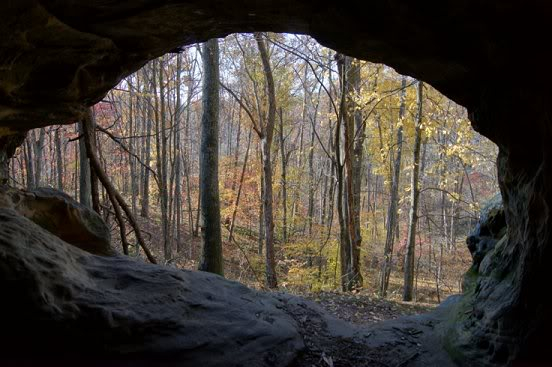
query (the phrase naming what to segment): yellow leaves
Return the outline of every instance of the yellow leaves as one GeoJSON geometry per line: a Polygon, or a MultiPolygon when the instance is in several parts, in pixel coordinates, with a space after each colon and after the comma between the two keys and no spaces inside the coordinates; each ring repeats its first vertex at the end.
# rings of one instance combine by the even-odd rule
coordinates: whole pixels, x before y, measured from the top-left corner
{"type": "Polygon", "coordinates": [[[362,86],[358,94],[354,94],[349,97],[357,106],[359,110],[365,110],[370,103],[375,103],[380,102],[381,98],[380,94],[375,91],[366,91],[362,86]]]}
{"type": "Polygon", "coordinates": [[[452,201],[459,202],[460,200],[460,195],[456,192],[451,192],[450,194],[449,192],[449,197],[451,200],[452,201]]]}
{"type": "Polygon", "coordinates": [[[468,206],[471,211],[475,213],[479,213],[481,209],[481,205],[479,203],[475,202],[473,203],[469,203],[469,205],[468,206]]]}
{"type": "Polygon", "coordinates": [[[396,127],[399,128],[404,126],[404,122],[405,118],[399,118],[399,120],[397,122],[396,127]]]}
{"type": "Polygon", "coordinates": [[[427,123],[423,123],[422,125],[422,129],[424,137],[429,140],[430,139],[431,139],[435,136],[437,129],[433,126],[427,123]]]}

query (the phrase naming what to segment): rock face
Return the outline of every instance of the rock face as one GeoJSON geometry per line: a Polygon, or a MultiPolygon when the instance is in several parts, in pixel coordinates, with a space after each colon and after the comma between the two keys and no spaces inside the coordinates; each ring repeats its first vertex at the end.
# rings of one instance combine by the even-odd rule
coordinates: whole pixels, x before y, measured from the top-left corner
{"type": "Polygon", "coordinates": [[[9,160],[13,155],[16,151],[17,147],[23,143],[27,133],[18,133],[6,135],[2,136],[1,132],[0,134],[0,185],[4,185],[8,183],[9,171],[9,160]]]}
{"type": "Polygon", "coordinates": [[[476,226],[467,238],[466,242],[473,259],[473,263],[470,271],[479,273],[481,263],[488,253],[494,250],[496,243],[504,238],[505,239],[507,227],[501,194],[498,194],[482,209],[480,218],[476,226]]]}
{"type": "Polygon", "coordinates": [[[524,314],[517,314],[519,305],[517,300],[519,289],[516,283],[520,269],[514,266],[519,255],[510,245],[507,225],[501,196],[497,195],[482,210],[479,222],[466,241],[473,258],[473,264],[465,276],[463,287],[464,294],[460,302],[454,306],[445,340],[449,352],[458,363],[469,365],[475,364],[482,366],[506,365],[513,362],[512,356],[520,356],[522,346],[516,338],[522,328],[527,327],[520,322],[524,314]],[[512,319],[514,311],[521,319],[512,319]]]}
{"type": "Polygon", "coordinates": [[[0,290],[4,296],[0,305],[0,321],[2,325],[0,366],[44,366],[50,362],[58,366],[84,365],[89,366],[193,366],[310,367],[330,358],[339,366],[400,365],[454,367],[453,363],[438,341],[439,328],[446,316],[446,309],[426,315],[393,320],[371,328],[358,328],[330,317],[314,304],[285,294],[259,292],[209,273],[185,271],[139,262],[125,256],[101,257],[90,254],[66,243],[12,209],[0,208],[0,290]]]}
{"type": "Polygon", "coordinates": [[[25,191],[14,189],[4,185],[0,187],[0,208],[12,209],[62,240],[87,252],[98,255],[111,256],[116,254],[110,243],[110,233],[109,229],[98,214],[80,204],[64,193],[48,188],[41,188],[31,191],[25,191]]]}
{"type": "Polygon", "coordinates": [[[457,361],[469,365],[502,365],[506,360],[500,351],[488,350],[503,334],[487,332],[479,335],[472,330],[483,313],[476,298],[484,296],[481,279],[503,277],[495,273],[497,255],[505,246],[503,211],[497,198],[484,209],[481,221],[469,240],[474,250],[474,265],[467,277],[466,295],[450,299],[434,312],[425,315],[406,317],[366,328],[361,328],[333,319],[313,304],[289,295],[258,292],[210,273],[184,271],[140,262],[125,256],[96,256],[64,241],[54,235],[60,229],[42,221],[49,209],[59,217],[74,218],[70,198],[53,190],[42,189],[29,193],[3,187],[0,196],[0,292],[7,295],[0,304],[0,321],[2,325],[0,365],[10,365],[23,358],[29,366],[41,365],[46,360],[56,360],[56,366],[71,366],[84,360],[92,360],[89,365],[104,366],[111,361],[112,365],[141,366],[294,366],[299,367],[316,365],[325,358],[343,366],[395,365],[451,367],[455,365],[443,347],[442,340],[448,340],[448,350],[457,361]],[[50,201],[67,203],[63,213],[50,201]],[[477,335],[481,338],[476,348],[471,344],[477,335]]]}
{"type": "Polygon", "coordinates": [[[123,256],[101,257],[88,254],[67,244],[11,209],[0,209],[0,287],[5,295],[0,303],[0,318],[3,328],[0,338],[3,360],[14,358],[35,359],[49,358],[62,359],[121,359],[137,361],[133,365],[141,365],[140,360],[151,360],[152,366],[165,360],[175,365],[230,366],[287,366],[304,347],[293,318],[283,311],[284,303],[274,298],[257,293],[244,286],[207,273],[172,270],[164,267],[140,263],[123,256]]]}
{"type": "MultiPolygon", "coordinates": [[[[363,1],[332,2],[283,0],[243,0],[238,2],[221,0],[128,0],[108,2],[104,0],[22,0],[0,2],[0,144],[0,163],[7,156],[8,142],[30,128],[55,123],[68,123],[79,118],[85,107],[97,101],[121,79],[151,59],[179,46],[238,31],[285,31],[311,34],[322,43],[343,53],[373,61],[384,62],[402,72],[426,81],[468,108],[473,126],[499,145],[498,173],[509,235],[491,250],[493,258],[475,280],[474,290],[463,304],[468,306],[458,314],[463,327],[456,343],[471,347],[470,353],[462,353],[468,366],[480,360],[481,364],[528,363],[549,359],[545,343],[552,328],[551,297],[543,296],[542,279],[549,279],[552,259],[552,128],[552,75],[549,71],[549,21],[552,16],[552,3],[544,1],[497,0],[485,1],[450,0],[424,4],[405,0],[371,2],[368,14],[363,1]]],[[[451,344],[451,350],[468,350],[451,344]]]]}
{"type": "Polygon", "coordinates": [[[522,85],[532,92],[547,91],[551,77],[545,72],[537,78],[528,78],[511,70],[538,70],[548,68],[546,44],[551,7],[547,2],[510,0],[480,2],[453,0],[422,4],[405,0],[372,2],[369,15],[365,11],[365,2],[356,0],[344,2],[279,0],[242,0],[238,2],[223,0],[126,0],[119,1],[91,0],[20,0],[1,3],[0,8],[4,20],[0,25],[2,57],[0,61],[0,122],[11,130],[26,129],[55,122],[74,121],[86,106],[97,101],[124,76],[136,70],[147,61],[180,46],[235,32],[265,31],[307,33],[326,45],[346,54],[378,62],[384,62],[402,72],[426,81],[460,103],[474,110],[492,89],[505,90],[522,85]],[[521,22],[525,27],[511,27],[521,22]]]}

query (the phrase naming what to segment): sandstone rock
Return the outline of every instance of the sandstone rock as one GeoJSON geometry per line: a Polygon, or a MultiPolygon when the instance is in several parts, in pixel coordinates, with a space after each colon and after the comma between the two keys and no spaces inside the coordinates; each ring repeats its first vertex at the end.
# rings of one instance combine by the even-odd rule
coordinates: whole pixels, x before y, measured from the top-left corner
{"type": "Polygon", "coordinates": [[[444,317],[442,309],[427,315],[402,318],[368,328],[356,327],[331,317],[310,302],[285,294],[254,291],[240,284],[210,273],[179,270],[140,262],[125,256],[104,257],[94,256],[64,242],[12,209],[0,208],[0,291],[3,297],[0,303],[1,345],[0,366],[9,366],[102,366],[150,367],[159,366],[188,366],[309,367],[320,364],[324,356],[333,360],[337,366],[387,365],[396,366],[406,362],[413,367],[431,366],[450,367],[454,365],[440,344],[437,330],[444,317]]]}
{"type": "Polygon", "coordinates": [[[520,347],[516,339],[516,331],[520,326],[519,322],[506,315],[516,308],[515,298],[519,289],[513,281],[516,276],[516,269],[509,266],[515,262],[515,255],[508,241],[508,229],[501,195],[499,193],[483,207],[478,223],[466,241],[473,258],[473,264],[465,276],[463,285],[464,295],[450,315],[450,326],[446,337],[448,350],[459,364],[469,366],[498,366],[511,364],[517,355],[520,347]]]}
{"type": "Polygon", "coordinates": [[[498,194],[486,204],[482,210],[480,218],[476,226],[467,238],[466,242],[473,259],[472,269],[479,272],[479,267],[485,256],[495,248],[496,243],[506,235],[507,227],[501,194],[498,194]]]}
{"type": "Polygon", "coordinates": [[[0,212],[0,288],[4,296],[0,305],[2,359],[18,358],[99,359],[122,359],[136,361],[131,365],[140,365],[141,360],[171,361],[173,366],[287,366],[304,347],[294,319],[283,311],[284,303],[273,297],[253,291],[242,285],[209,273],[184,271],[138,262],[124,256],[106,257],[93,256],[65,243],[13,210],[3,208],[0,212]]]}
{"type": "Polygon", "coordinates": [[[29,219],[65,242],[96,255],[111,256],[116,254],[110,243],[110,233],[109,229],[97,213],[75,201],[69,196],[57,190],[46,188],[41,188],[30,191],[24,191],[0,185],[0,208],[8,208],[13,209],[23,216],[29,219]]]}
{"type": "Polygon", "coordinates": [[[18,146],[22,144],[26,136],[26,133],[11,133],[4,135],[0,132],[0,185],[8,184],[9,170],[9,160],[13,155],[18,146]]]}
{"type": "Polygon", "coordinates": [[[533,79],[511,70],[548,68],[546,44],[551,8],[546,2],[527,4],[518,0],[503,0],[495,2],[445,1],[428,4],[413,3],[409,1],[381,1],[371,4],[370,13],[375,15],[367,22],[363,1],[323,3],[318,1],[272,0],[213,1],[191,0],[158,1],[144,0],[109,2],[94,0],[59,0],[55,1],[21,0],[0,3],[0,12],[5,20],[0,25],[0,45],[4,53],[0,63],[0,125],[23,130],[45,124],[76,121],[87,106],[96,102],[124,76],[136,70],[149,60],[178,47],[237,32],[266,31],[308,33],[324,44],[345,54],[377,62],[384,62],[400,71],[430,83],[453,99],[471,109],[479,109],[480,99],[490,94],[489,88],[504,89],[508,86],[522,84],[529,90],[549,86],[550,78],[546,72],[533,79]],[[511,26],[519,21],[520,17],[531,21],[513,31],[511,26]]]}

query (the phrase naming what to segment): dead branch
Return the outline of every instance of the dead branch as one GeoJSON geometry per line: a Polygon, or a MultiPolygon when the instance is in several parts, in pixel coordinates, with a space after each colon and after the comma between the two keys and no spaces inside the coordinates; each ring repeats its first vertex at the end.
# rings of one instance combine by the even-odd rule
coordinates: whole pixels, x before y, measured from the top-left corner
{"type": "MultiPolygon", "coordinates": [[[[146,256],[151,263],[157,264],[156,259],[146,245],[141,234],[139,227],[130,209],[120,194],[113,185],[102,168],[94,150],[93,150],[91,138],[90,134],[85,134],[84,138],[87,155],[94,170],[99,179],[106,190],[113,204],[114,208],[118,208],[116,202],[124,211],[130,224],[134,229],[137,241],[143,249],[146,256]]],[[[87,117],[82,121],[85,126],[85,131],[92,131],[92,118],[90,112],[89,112],[87,117]]],[[[121,218],[120,223],[124,223],[121,218]]]]}

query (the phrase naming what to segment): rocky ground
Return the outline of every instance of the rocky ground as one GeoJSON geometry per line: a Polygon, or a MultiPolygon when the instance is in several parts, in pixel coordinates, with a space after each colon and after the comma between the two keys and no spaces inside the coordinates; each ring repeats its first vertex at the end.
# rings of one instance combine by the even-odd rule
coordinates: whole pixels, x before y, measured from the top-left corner
{"type": "Polygon", "coordinates": [[[360,294],[345,294],[333,292],[304,295],[333,317],[322,317],[311,304],[307,306],[299,302],[287,302],[286,312],[292,315],[297,322],[306,347],[305,350],[295,362],[295,367],[334,367],[373,366],[394,367],[417,366],[455,366],[437,340],[441,323],[444,317],[445,308],[435,310],[428,314],[433,307],[429,305],[416,305],[383,300],[360,294]]]}

